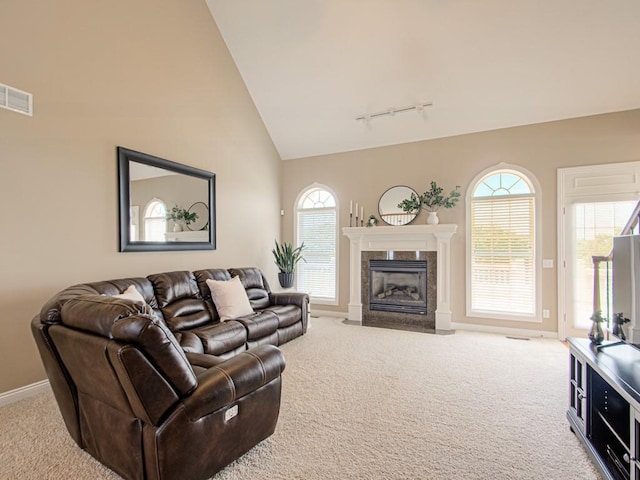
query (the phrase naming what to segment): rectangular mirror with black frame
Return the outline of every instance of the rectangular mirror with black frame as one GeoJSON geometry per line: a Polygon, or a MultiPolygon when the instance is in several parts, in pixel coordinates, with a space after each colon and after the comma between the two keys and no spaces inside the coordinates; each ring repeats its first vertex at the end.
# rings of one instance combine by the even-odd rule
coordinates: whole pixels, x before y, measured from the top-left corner
{"type": "Polygon", "coordinates": [[[118,146],[117,151],[119,187],[119,246],[121,252],[201,250],[215,250],[216,227],[215,220],[215,174],[207,171],[118,146]]]}

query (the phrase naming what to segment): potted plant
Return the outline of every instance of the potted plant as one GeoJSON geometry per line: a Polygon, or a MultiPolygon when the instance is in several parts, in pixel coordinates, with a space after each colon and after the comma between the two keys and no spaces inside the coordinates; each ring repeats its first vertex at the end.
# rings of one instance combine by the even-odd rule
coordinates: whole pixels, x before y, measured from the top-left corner
{"type": "Polygon", "coordinates": [[[280,270],[278,277],[280,284],[283,288],[291,288],[293,285],[295,269],[299,261],[304,259],[302,253],[305,247],[304,242],[298,247],[294,248],[292,244],[284,242],[281,246],[276,239],[275,243],[275,247],[272,251],[276,265],[280,270]]]}
{"type": "Polygon", "coordinates": [[[184,224],[188,225],[198,219],[198,214],[195,212],[190,212],[175,205],[166,215],[166,219],[174,222],[174,227],[173,231],[182,231],[182,225],[184,224]]]}
{"type": "Polygon", "coordinates": [[[623,313],[614,313],[613,323],[612,334],[617,337],[622,341],[627,340],[622,327],[625,323],[630,322],[630,319],[624,317],[623,313]]]}
{"type": "Polygon", "coordinates": [[[418,196],[413,192],[410,198],[402,201],[398,205],[404,212],[411,213],[417,213],[421,208],[429,212],[427,220],[427,224],[435,224],[440,223],[436,213],[440,207],[447,208],[453,208],[458,202],[460,195],[459,190],[460,186],[456,186],[447,196],[443,195],[443,188],[439,187],[435,181],[430,182],[431,189],[418,196]]]}
{"type": "Polygon", "coordinates": [[[604,337],[604,333],[601,325],[605,320],[602,314],[602,310],[596,310],[590,318],[593,323],[591,328],[588,334],[588,336],[592,343],[598,345],[603,341],[604,337]]]}

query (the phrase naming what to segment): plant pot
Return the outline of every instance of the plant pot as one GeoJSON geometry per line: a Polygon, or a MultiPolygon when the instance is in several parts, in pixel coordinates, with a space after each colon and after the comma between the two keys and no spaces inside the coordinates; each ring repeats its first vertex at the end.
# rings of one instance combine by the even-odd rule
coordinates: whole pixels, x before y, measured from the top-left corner
{"type": "Polygon", "coordinates": [[[293,287],[294,279],[294,274],[292,273],[285,273],[279,272],[278,275],[279,282],[282,288],[291,288],[293,287]]]}
{"type": "Polygon", "coordinates": [[[183,231],[182,225],[180,223],[176,222],[173,227],[173,232],[179,232],[183,231]]]}
{"type": "Polygon", "coordinates": [[[439,219],[437,215],[437,211],[431,211],[433,212],[428,212],[428,214],[426,222],[427,224],[434,225],[439,223],[439,219]]]}
{"type": "Polygon", "coordinates": [[[597,345],[601,344],[604,339],[604,334],[601,326],[601,322],[596,322],[594,321],[588,335],[589,338],[593,344],[597,345]]]}

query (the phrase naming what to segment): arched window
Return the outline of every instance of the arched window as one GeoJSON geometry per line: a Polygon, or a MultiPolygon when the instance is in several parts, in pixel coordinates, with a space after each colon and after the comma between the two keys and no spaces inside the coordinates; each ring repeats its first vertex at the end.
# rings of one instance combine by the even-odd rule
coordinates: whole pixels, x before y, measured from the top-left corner
{"type": "Polygon", "coordinates": [[[144,216],[144,241],[165,241],[166,225],[167,221],[166,220],[167,211],[165,203],[158,199],[155,198],[146,205],[144,216]]]}
{"type": "Polygon", "coordinates": [[[539,321],[539,275],[538,206],[539,190],[533,177],[518,167],[507,168],[503,165],[481,173],[471,185],[467,195],[468,241],[467,269],[467,316],[529,321],[539,321]]]}
{"type": "Polygon", "coordinates": [[[308,293],[314,303],[337,304],[337,206],[335,196],[326,187],[315,185],[304,190],[300,195],[297,202],[296,229],[296,245],[305,244],[304,257],[305,261],[299,263],[296,271],[297,279],[297,288],[308,293]]]}

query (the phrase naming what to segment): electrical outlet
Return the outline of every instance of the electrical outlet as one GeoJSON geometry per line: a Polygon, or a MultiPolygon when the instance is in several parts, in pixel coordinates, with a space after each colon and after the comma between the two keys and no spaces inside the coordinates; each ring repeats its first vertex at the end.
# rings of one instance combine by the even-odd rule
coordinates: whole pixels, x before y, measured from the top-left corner
{"type": "Polygon", "coordinates": [[[225,413],[224,418],[225,422],[226,422],[237,416],[238,412],[238,405],[234,405],[234,406],[228,409],[225,413]]]}
{"type": "Polygon", "coordinates": [[[543,309],[543,317],[546,318],[550,318],[550,311],[547,309],[543,309]]]}

